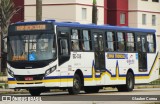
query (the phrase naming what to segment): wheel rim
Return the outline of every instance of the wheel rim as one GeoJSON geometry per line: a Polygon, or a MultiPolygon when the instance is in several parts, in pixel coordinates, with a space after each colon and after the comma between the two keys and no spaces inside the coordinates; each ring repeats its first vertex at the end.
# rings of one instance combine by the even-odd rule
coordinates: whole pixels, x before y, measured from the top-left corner
{"type": "Polygon", "coordinates": [[[74,82],[74,89],[79,90],[80,86],[79,87],[79,83],[80,85],[79,80],[75,79],[74,82]]]}
{"type": "Polygon", "coordinates": [[[129,76],[128,79],[128,87],[131,88],[132,88],[133,84],[133,81],[131,76],[129,76]]]}

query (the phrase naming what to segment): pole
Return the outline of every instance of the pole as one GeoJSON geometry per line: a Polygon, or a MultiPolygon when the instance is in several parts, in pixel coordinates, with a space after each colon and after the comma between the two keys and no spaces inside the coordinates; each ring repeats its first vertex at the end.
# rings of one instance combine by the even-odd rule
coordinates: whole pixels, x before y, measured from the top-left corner
{"type": "Polygon", "coordinates": [[[92,13],[92,23],[97,24],[97,4],[96,0],[93,0],[92,13]]]}
{"type": "Polygon", "coordinates": [[[0,1],[0,72],[2,72],[2,64],[1,66],[2,60],[2,11],[1,4],[1,0],[0,1]]]}
{"type": "Polygon", "coordinates": [[[41,21],[42,19],[42,0],[36,0],[36,21],[41,21]]]}

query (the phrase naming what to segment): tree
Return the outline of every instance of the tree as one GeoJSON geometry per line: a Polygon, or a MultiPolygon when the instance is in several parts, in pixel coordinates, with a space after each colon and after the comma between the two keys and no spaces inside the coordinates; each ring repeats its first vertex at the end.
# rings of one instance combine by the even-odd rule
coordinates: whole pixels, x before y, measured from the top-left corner
{"type": "Polygon", "coordinates": [[[97,4],[96,0],[93,0],[92,13],[92,22],[93,24],[97,24],[97,4]]]}
{"type": "MultiPolygon", "coordinates": [[[[1,44],[0,42],[1,47],[1,51],[5,51],[4,50],[6,47],[6,41],[3,41],[3,39],[6,35],[7,36],[8,31],[7,31],[10,24],[11,19],[20,9],[19,7],[15,8],[15,6],[12,0],[0,0],[0,7],[1,21],[1,28],[0,33],[1,41],[0,39],[1,44]]],[[[6,66],[6,54],[3,54],[3,52],[0,53],[1,54],[2,60],[2,65],[4,65],[5,68],[6,66]]],[[[4,66],[0,66],[2,67],[4,66]]]]}
{"type": "Polygon", "coordinates": [[[1,14],[1,29],[3,30],[1,30],[3,37],[7,35],[7,30],[10,23],[11,18],[18,12],[20,8],[18,7],[19,8],[15,8],[15,6],[12,0],[1,0],[0,8],[1,14]]]}
{"type": "Polygon", "coordinates": [[[36,21],[41,21],[42,19],[42,0],[36,0],[36,21]]]}

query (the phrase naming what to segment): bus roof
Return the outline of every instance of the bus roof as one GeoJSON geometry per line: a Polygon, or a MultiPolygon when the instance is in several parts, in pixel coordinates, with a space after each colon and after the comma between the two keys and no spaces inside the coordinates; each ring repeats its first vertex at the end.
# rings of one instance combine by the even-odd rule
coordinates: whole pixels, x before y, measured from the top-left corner
{"type": "Polygon", "coordinates": [[[136,28],[133,28],[125,26],[118,26],[104,25],[87,24],[81,24],[77,22],[57,22],[54,20],[47,20],[45,21],[38,21],[24,22],[18,22],[14,24],[17,25],[27,25],[32,24],[30,25],[35,24],[39,24],[43,23],[41,24],[49,23],[53,23],[57,25],[57,26],[68,27],[85,28],[88,29],[100,29],[115,30],[127,31],[134,32],[141,32],[154,33],[157,31],[153,29],[136,28]]]}
{"type": "Polygon", "coordinates": [[[88,24],[87,24],[73,23],[75,22],[71,23],[59,22],[56,22],[57,27],[58,26],[71,27],[83,28],[90,29],[100,29],[115,30],[127,31],[136,32],[141,32],[154,33],[157,31],[153,29],[136,28],[133,28],[125,26],[117,26],[103,25],[88,24]]]}

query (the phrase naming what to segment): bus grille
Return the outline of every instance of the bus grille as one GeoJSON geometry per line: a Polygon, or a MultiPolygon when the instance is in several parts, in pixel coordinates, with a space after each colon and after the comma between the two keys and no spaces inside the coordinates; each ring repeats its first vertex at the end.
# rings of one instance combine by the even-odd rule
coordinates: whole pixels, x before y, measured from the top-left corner
{"type": "Polygon", "coordinates": [[[17,81],[25,81],[25,77],[29,77],[27,76],[32,77],[33,77],[33,80],[42,80],[44,76],[44,74],[40,74],[42,75],[17,75],[13,76],[15,77],[17,81]]]}

